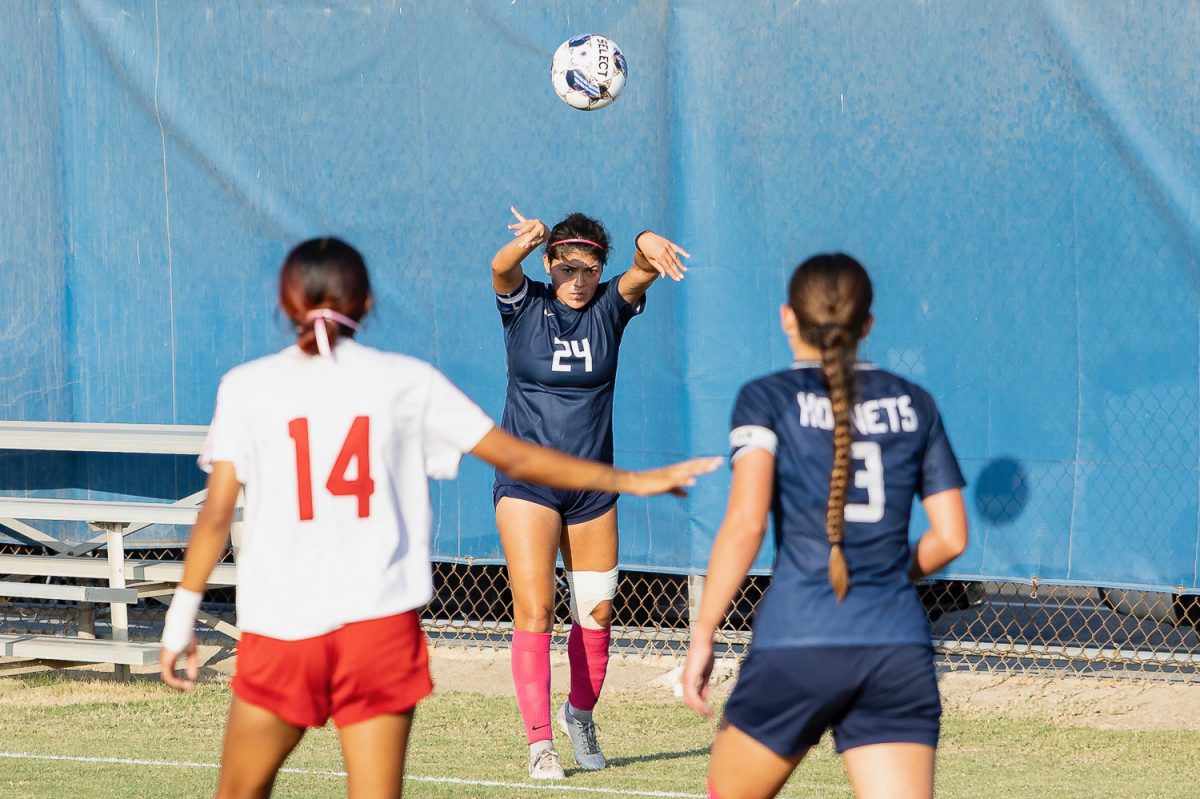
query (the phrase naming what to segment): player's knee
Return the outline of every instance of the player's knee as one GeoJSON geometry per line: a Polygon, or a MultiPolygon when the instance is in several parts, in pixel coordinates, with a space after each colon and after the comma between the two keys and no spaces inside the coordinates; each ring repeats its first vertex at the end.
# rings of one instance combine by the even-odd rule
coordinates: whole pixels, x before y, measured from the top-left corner
{"type": "Polygon", "coordinates": [[[611,625],[611,621],[612,601],[602,601],[597,603],[588,615],[599,628],[605,628],[611,625]]]}
{"type": "Polygon", "coordinates": [[[610,624],[612,601],[616,594],[618,571],[615,567],[605,572],[583,571],[569,571],[565,572],[570,594],[570,608],[573,621],[586,629],[603,629],[610,624]]]}
{"type": "Polygon", "coordinates": [[[552,607],[542,602],[532,601],[514,603],[514,622],[517,629],[527,632],[542,633],[550,633],[553,627],[554,615],[552,607]]]}

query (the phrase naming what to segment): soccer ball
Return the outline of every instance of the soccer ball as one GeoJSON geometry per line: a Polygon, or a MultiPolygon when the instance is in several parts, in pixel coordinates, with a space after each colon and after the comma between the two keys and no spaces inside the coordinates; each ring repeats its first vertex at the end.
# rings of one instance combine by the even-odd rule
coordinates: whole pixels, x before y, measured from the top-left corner
{"type": "Polygon", "coordinates": [[[558,48],[553,57],[551,76],[555,91],[563,101],[574,108],[587,111],[596,110],[608,106],[617,98],[625,83],[627,75],[626,61],[619,47],[609,39],[599,34],[586,34],[569,39],[558,48]]]}

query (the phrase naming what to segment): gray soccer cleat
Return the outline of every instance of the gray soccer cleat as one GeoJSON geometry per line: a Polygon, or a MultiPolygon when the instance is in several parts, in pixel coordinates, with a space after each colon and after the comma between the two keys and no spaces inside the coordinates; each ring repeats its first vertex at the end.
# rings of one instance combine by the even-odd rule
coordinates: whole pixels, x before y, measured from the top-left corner
{"type": "Polygon", "coordinates": [[[560,728],[569,736],[575,761],[582,770],[600,770],[607,766],[606,760],[597,742],[597,730],[593,720],[584,721],[576,718],[568,711],[568,703],[559,708],[557,716],[560,728]]]}
{"type": "Polygon", "coordinates": [[[529,768],[530,779],[541,780],[564,779],[565,774],[556,751],[553,747],[547,747],[531,753],[529,768]]]}

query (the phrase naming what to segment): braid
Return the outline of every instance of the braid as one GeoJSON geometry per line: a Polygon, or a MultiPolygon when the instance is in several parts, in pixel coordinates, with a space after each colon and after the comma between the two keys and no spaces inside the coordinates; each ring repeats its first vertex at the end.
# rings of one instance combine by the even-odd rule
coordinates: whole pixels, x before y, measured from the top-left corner
{"type": "Polygon", "coordinates": [[[851,407],[853,399],[853,388],[851,384],[856,338],[845,327],[829,325],[822,333],[820,345],[821,353],[821,371],[827,385],[834,421],[833,438],[834,452],[828,499],[826,521],[827,534],[831,547],[828,569],[829,580],[840,602],[845,597],[851,584],[843,547],[843,540],[845,519],[844,513],[849,485],[851,458],[851,407]]]}
{"type": "Polygon", "coordinates": [[[852,432],[851,417],[854,398],[854,363],[859,342],[869,327],[873,289],[865,269],[853,258],[842,253],[817,254],[799,265],[792,275],[788,288],[789,307],[794,315],[797,334],[802,341],[820,351],[821,372],[829,397],[833,419],[833,459],[827,503],[826,532],[831,549],[828,565],[829,581],[839,601],[844,599],[850,587],[850,575],[844,551],[845,513],[851,477],[852,432]]]}

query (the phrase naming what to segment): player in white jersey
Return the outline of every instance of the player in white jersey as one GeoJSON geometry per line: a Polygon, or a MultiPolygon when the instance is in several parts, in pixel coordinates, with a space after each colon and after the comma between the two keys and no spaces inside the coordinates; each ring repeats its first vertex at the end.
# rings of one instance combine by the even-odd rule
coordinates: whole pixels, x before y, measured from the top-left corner
{"type": "Polygon", "coordinates": [[[210,472],[207,500],[190,535],[182,580],[167,615],[160,661],[163,681],[186,691],[198,676],[193,627],[207,578],[225,550],[238,493],[245,488],[244,535],[238,557],[238,619],[242,632],[217,797],[268,797],[278,769],[309,726],[323,726],[331,716],[339,729],[351,797],[399,797],[405,752],[414,706],[432,690],[426,650],[416,611],[431,598],[429,477],[452,478],[463,453],[470,453],[508,473],[557,487],[647,494],[682,491],[697,475],[717,467],[712,458],[631,474],[523,442],[503,431],[429,363],[360,345],[352,339],[371,303],[369,279],[361,256],[345,242],[326,238],[304,242],[287,255],[280,274],[280,304],[297,329],[297,345],[235,368],[223,377],[200,466],[210,472]],[[186,655],[186,677],[175,673],[179,656],[186,655]]]}

